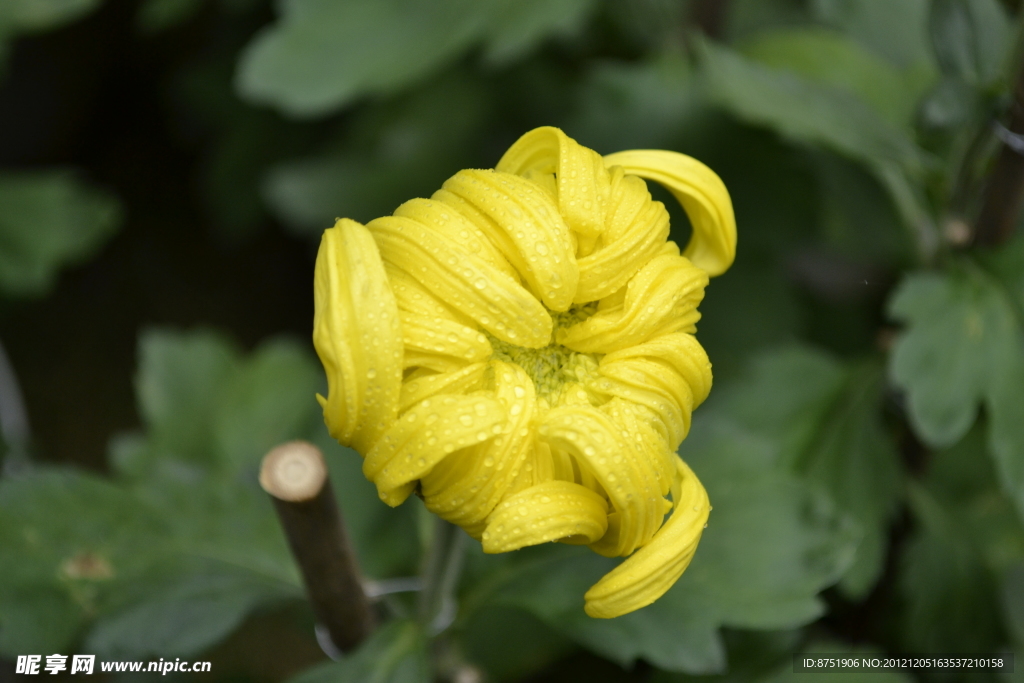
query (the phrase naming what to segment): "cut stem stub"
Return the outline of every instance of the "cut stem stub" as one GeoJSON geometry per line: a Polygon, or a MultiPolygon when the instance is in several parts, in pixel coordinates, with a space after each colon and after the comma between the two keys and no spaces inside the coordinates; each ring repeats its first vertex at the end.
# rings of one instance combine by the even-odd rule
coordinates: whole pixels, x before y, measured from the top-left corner
{"type": "Polygon", "coordinates": [[[292,552],[300,568],[309,598],[318,623],[327,631],[336,647],[343,652],[351,651],[371,633],[375,625],[374,615],[362,587],[356,557],[349,540],[329,482],[327,468],[320,450],[310,442],[294,441],[277,446],[264,456],[259,477],[261,486],[272,496],[276,510],[292,552]]]}

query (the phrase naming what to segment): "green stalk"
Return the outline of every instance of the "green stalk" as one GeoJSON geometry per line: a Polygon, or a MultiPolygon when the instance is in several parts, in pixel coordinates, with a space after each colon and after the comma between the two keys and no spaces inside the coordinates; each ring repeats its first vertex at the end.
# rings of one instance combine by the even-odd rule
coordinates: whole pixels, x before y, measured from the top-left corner
{"type": "Polygon", "coordinates": [[[439,633],[446,629],[454,619],[457,608],[456,592],[463,565],[466,535],[457,527],[437,517],[432,528],[429,548],[423,570],[423,588],[420,594],[417,609],[417,618],[430,633],[439,633]]]}

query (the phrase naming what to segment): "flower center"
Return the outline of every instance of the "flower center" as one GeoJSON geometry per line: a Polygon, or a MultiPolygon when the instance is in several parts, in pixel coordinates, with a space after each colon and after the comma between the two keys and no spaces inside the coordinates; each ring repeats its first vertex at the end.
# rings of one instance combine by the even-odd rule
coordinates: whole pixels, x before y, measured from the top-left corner
{"type": "MultiPolygon", "coordinates": [[[[598,376],[598,364],[603,354],[591,354],[578,352],[553,342],[542,348],[521,347],[487,335],[493,349],[492,358],[514,363],[522,368],[532,380],[539,400],[551,406],[570,403],[590,403],[589,393],[586,389],[590,382],[598,376]]],[[[564,312],[549,312],[554,323],[552,338],[558,329],[570,327],[590,317],[597,309],[597,301],[572,307],[564,312]]]]}

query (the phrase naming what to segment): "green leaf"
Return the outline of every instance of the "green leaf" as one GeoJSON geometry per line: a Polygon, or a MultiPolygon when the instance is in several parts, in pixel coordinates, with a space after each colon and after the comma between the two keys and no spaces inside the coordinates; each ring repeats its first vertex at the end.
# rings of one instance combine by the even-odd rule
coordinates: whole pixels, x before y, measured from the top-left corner
{"type": "Polygon", "coordinates": [[[902,633],[909,650],[922,652],[962,650],[972,652],[994,651],[1001,641],[995,579],[985,567],[972,540],[957,523],[958,510],[944,507],[921,486],[912,485],[910,489],[911,506],[923,529],[913,538],[904,554],[901,576],[901,588],[906,600],[905,624],[902,633]]]}
{"type": "Polygon", "coordinates": [[[408,0],[386,0],[370,3],[353,0],[288,0],[281,4],[281,19],[255,37],[242,53],[236,80],[237,92],[252,102],[272,105],[293,116],[318,116],[340,109],[360,96],[393,94],[438,71],[477,43],[484,42],[486,59],[494,63],[503,63],[523,55],[549,35],[573,32],[584,22],[597,3],[593,0],[493,0],[485,3],[468,0],[440,0],[426,4],[408,0]]]}
{"type": "Polygon", "coordinates": [[[752,434],[729,421],[710,416],[688,436],[681,453],[706,486],[714,508],[698,554],[703,553],[703,560],[695,562],[673,590],[681,598],[703,595],[724,624],[745,628],[791,628],[807,622],[822,614],[824,606],[815,595],[841,578],[852,562],[860,533],[850,517],[840,514],[826,497],[799,479],[773,464],[779,453],[770,441],[752,434]]]}
{"type": "Polygon", "coordinates": [[[492,64],[503,64],[525,55],[541,41],[551,35],[570,35],[578,31],[597,5],[596,0],[507,0],[497,4],[502,7],[493,16],[488,34],[484,58],[492,64]]]}
{"type": "Polygon", "coordinates": [[[139,31],[145,34],[157,33],[174,27],[186,22],[196,14],[203,6],[205,0],[146,0],[141,5],[136,16],[136,25],[139,31]]]}
{"type": "Polygon", "coordinates": [[[121,219],[120,205],[112,196],[79,180],[74,172],[67,170],[53,170],[37,172],[0,173],[0,206],[4,207],[0,220],[0,291],[10,296],[38,296],[46,293],[55,283],[58,269],[83,261],[95,253],[117,228],[121,219]]]}
{"type": "Polygon", "coordinates": [[[932,161],[916,144],[907,132],[889,123],[869,105],[848,91],[808,80],[788,71],[770,68],[745,59],[734,52],[706,41],[703,45],[702,72],[710,100],[746,123],[768,128],[795,142],[823,147],[863,164],[874,174],[889,193],[905,224],[917,233],[922,250],[934,249],[930,220],[917,181],[932,161]]]}
{"type": "Polygon", "coordinates": [[[70,471],[39,470],[20,477],[0,480],[0,649],[6,654],[17,654],[16,648],[38,649],[45,645],[57,651],[67,647],[91,615],[115,587],[118,577],[135,575],[151,557],[139,552],[138,539],[149,537],[160,538],[166,531],[153,512],[131,494],[99,478],[70,471]]]}
{"type": "Polygon", "coordinates": [[[880,408],[884,386],[881,369],[873,362],[854,368],[839,397],[830,405],[830,412],[810,448],[803,454],[799,469],[826,488],[840,508],[849,512],[859,523],[864,533],[855,560],[839,584],[844,593],[853,598],[862,598],[870,591],[883,571],[889,537],[889,528],[895,514],[902,484],[899,457],[892,439],[884,427],[880,408]]]}
{"type": "Polygon", "coordinates": [[[717,631],[715,615],[702,609],[704,603],[671,602],[667,594],[652,605],[636,612],[609,620],[594,620],[583,612],[583,595],[589,587],[614,566],[615,562],[585,550],[568,547],[543,546],[519,552],[513,564],[497,575],[497,585],[484,586],[493,593],[483,598],[473,595],[466,601],[485,600],[491,605],[511,605],[531,612],[568,637],[603,656],[627,667],[641,657],[663,669],[702,672],[720,671],[724,665],[724,653],[717,631]]]}
{"type": "Polygon", "coordinates": [[[129,603],[122,609],[110,610],[90,631],[84,648],[110,657],[189,656],[201,652],[224,639],[257,607],[276,600],[302,598],[298,587],[286,585],[215,563],[204,563],[199,566],[183,566],[155,581],[142,579],[139,586],[129,586],[124,589],[133,599],[118,596],[118,601],[129,603]]]}
{"type": "Polygon", "coordinates": [[[907,392],[907,412],[916,431],[926,443],[939,447],[951,445],[964,436],[975,420],[980,403],[985,405],[989,415],[988,440],[1003,486],[1024,515],[1024,322],[1019,271],[1014,267],[1021,262],[1024,243],[1020,240],[986,261],[989,272],[964,259],[945,273],[919,273],[908,276],[890,301],[889,315],[907,325],[894,347],[889,367],[893,382],[907,392]]]}
{"type": "Polygon", "coordinates": [[[747,60],[730,50],[706,41],[703,51],[702,65],[711,99],[741,119],[755,125],[766,126],[795,141],[820,145],[870,165],[893,164],[912,173],[920,172],[924,162],[921,152],[907,134],[888,123],[864,102],[848,92],[807,80],[791,72],[767,67],[747,60]]]}
{"type": "Polygon", "coordinates": [[[959,535],[970,540],[980,559],[995,575],[1003,574],[1016,563],[1024,559],[1024,522],[1017,516],[1013,502],[1001,490],[995,463],[989,455],[986,440],[986,426],[983,419],[955,446],[935,452],[932,457],[925,483],[928,492],[945,510],[956,510],[955,520],[959,535]]]}
{"type": "Polygon", "coordinates": [[[904,646],[911,651],[948,651],[956,647],[968,651],[1000,652],[1007,641],[1004,634],[1013,635],[1013,619],[1006,619],[1016,606],[1006,602],[1007,581],[1024,561],[1024,523],[1017,515],[1012,502],[1001,492],[994,462],[988,457],[985,420],[981,420],[957,445],[933,453],[925,480],[912,486],[910,500],[917,528],[901,558],[899,585],[902,596],[901,632],[904,646]],[[1000,628],[1000,610],[1004,619],[1005,629],[1000,628]]]}
{"type": "Polygon", "coordinates": [[[723,30],[723,34],[728,43],[742,42],[759,33],[780,29],[808,25],[812,24],[812,17],[805,2],[789,0],[734,0],[730,3],[723,30]]]}
{"type": "Polygon", "coordinates": [[[960,77],[971,82],[977,82],[979,75],[979,48],[977,36],[967,0],[932,0],[929,25],[933,49],[940,67],[946,74],[960,77]]]}
{"type": "Polygon", "coordinates": [[[971,13],[978,44],[978,66],[982,84],[987,85],[998,85],[1000,80],[1012,77],[1012,50],[1015,31],[1013,21],[1002,4],[997,0],[968,0],[968,6],[971,13]]]}
{"type": "Polygon", "coordinates": [[[0,37],[10,33],[23,32],[34,32],[54,29],[78,19],[91,12],[101,4],[102,0],[5,0],[0,6],[0,37]]]}
{"type": "Polygon", "coordinates": [[[221,401],[216,407],[214,437],[218,452],[234,468],[255,468],[270,449],[283,442],[309,433],[323,423],[315,396],[324,383],[321,370],[311,361],[310,354],[295,342],[288,340],[272,340],[261,345],[226,384],[221,401]]]}
{"type": "Polygon", "coordinates": [[[73,642],[82,628],[85,621],[82,608],[64,589],[48,586],[10,587],[0,594],[0,652],[9,658],[28,652],[61,652],[73,642]]]}
{"type": "Polygon", "coordinates": [[[738,48],[745,56],[768,67],[791,72],[805,78],[849,92],[870,105],[891,124],[901,128],[909,126],[924,83],[911,72],[905,72],[842,33],[824,28],[805,27],[786,29],[760,34],[738,48]]]}
{"type": "Polygon", "coordinates": [[[934,55],[944,74],[978,85],[985,85],[1000,77],[1011,30],[1009,21],[1003,9],[996,0],[934,0],[932,4],[929,25],[934,55]]]}
{"type": "Polygon", "coordinates": [[[411,621],[397,620],[386,624],[373,633],[370,638],[355,651],[339,662],[325,662],[288,679],[288,683],[428,683],[434,679],[430,669],[426,638],[418,625],[411,621]]]}
{"type": "Polygon", "coordinates": [[[860,598],[872,588],[883,568],[889,525],[896,508],[901,476],[897,452],[881,421],[882,373],[880,365],[871,361],[847,367],[823,353],[799,347],[791,347],[760,355],[755,359],[750,377],[719,389],[715,400],[721,412],[776,445],[782,462],[824,488],[840,508],[853,516],[864,533],[855,558],[839,587],[851,597],[860,598]]]}
{"type": "Polygon", "coordinates": [[[1013,342],[1013,338],[1005,339],[1005,332],[1012,332],[1012,313],[998,295],[979,280],[961,272],[952,274],[924,273],[909,276],[900,286],[890,303],[889,311],[893,318],[908,325],[894,347],[891,362],[892,380],[908,392],[908,411],[918,434],[928,443],[935,446],[948,446],[962,438],[973,423],[993,370],[990,366],[993,352],[1002,357],[1002,347],[1013,342]]]}
{"type": "Polygon", "coordinates": [[[813,18],[817,21],[839,29],[901,68],[930,64],[931,55],[928,46],[927,24],[929,7],[929,0],[887,0],[883,3],[872,0],[811,0],[810,7],[813,18]]]}
{"type": "Polygon", "coordinates": [[[491,679],[503,681],[521,680],[535,674],[576,649],[572,642],[537,618],[524,610],[499,606],[486,606],[473,614],[459,631],[459,643],[464,650],[467,659],[484,670],[491,679]]]}
{"type": "Polygon", "coordinates": [[[353,0],[289,0],[281,5],[282,16],[277,23],[262,31],[242,53],[236,83],[240,95],[256,103],[272,104],[294,116],[314,116],[334,111],[360,95],[394,92],[429,74],[456,57],[478,38],[490,20],[489,5],[469,0],[444,0],[427,4],[402,0],[386,0],[370,3],[353,0]]]}
{"type": "Polygon", "coordinates": [[[895,446],[882,423],[882,371],[876,362],[867,361],[855,366],[844,366],[837,360],[819,351],[801,347],[788,347],[756,356],[750,378],[719,390],[722,412],[777,445],[781,461],[821,485],[841,509],[851,513],[864,533],[854,561],[839,587],[851,597],[860,598],[875,584],[882,572],[889,529],[899,495],[901,474],[895,446]]]}
{"type": "Polygon", "coordinates": [[[237,352],[223,337],[208,331],[183,333],[167,330],[154,329],[141,333],[139,341],[139,367],[135,381],[140,413],[149,431],[149,440],[158,451],[180,458],[209,462],[213,460],[214,422],[212,418],[222,403],[226,384],[235,373],[238,363],[237,352]]]}

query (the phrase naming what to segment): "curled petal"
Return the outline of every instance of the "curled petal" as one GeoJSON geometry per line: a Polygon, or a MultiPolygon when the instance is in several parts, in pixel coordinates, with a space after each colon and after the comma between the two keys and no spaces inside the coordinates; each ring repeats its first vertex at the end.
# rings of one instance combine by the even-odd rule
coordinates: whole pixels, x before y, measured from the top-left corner
{"type": "Polygon", "coordinates": [[[711,276],[720,275],[728,269],[734,260],[737,240],[735,219],[729,194],[718,175],[702,163],[691,157],[675,152],[659,150],[630,150],[604,156],[604,161],[609,167],[620,166],[628,173],[657,182],[667,188],[684,208],[693,227],[692,237],[684,252],[685,256],[711,276]]]}
{"type": "Polygon", "coordinates": [[[425,367],[441,373],[459,369],[468,364],[481,362],[489,358],[492,352],[491,345],[485,336],[476,329],[441,318],[428,318],[402,312],[400,316],[405,347],[404,368],[425,367]]]}
{"type": "Polygon", "coordinates": [[[665,253],[649,261],[628,283],[622,304],[599,308],[598,312],[572,327],[559,329],[556,335],[558,343],[579,352],[592,353],[609,353],[640,344],[658,336],[682,331],[693,332],[699,316],[697,306],[703,297],[708,276],[704,271],[695,267],[685,258],[677,254],[665,253]]]}
{"type": "Polygon", "coordinates": [[[510,242],[514,250],[510,259],[533,292],[550,310],[563,311],[569,308],[576,293],[579,276],[571,235],[557,207],[544,190],[528,180],[515,175],[486,170],[463,170],[445,182],[442,188],[466,201],[488,220],[477,223],[489,234],[504,233],[494,241],[508,250],[510,242]]]}
{"type": "Polygon", "coordinates": [[[607,503],[603,497],[587,488],[572,482],[558,480],[545,482],[519,492],[505,499],[492,513],[482,537],[483,548],[485,553],[500,553],[555,540],[570,539],[589,544],[605,534],[607,527],[607,503]]]}
{"type": "Polygon", "coordinates": [[[437,200],[417,198],[406,202],[397,208],[393,215],[415,220],[443,235],[514,279],[518,279],[518,273],[488,237],[475,225],[458,211],[449,205],[437,200]]]}
{"type": "Polygon", "coordinates": [[[691,561],[710,512],[710,504],[705,490],[690,468],[677,457],[677,480],[673,487],[674,512],[650,542],[603,577],[585,595],[585,610],[588,615],[598,618],[611,618],[625,614],[650,604],[662,595],[677,581],[691,561]]]}
{"type": "Polygon", "coordinates": [[[318,396],[329,431],[334,438],[364,454],[395,419],[402,377],[403,346],[397,306],[376,246],[368,230],[355,221],[340,219],[335,227],[324,232],[317,257],[314,278],[315,311],[313,342],[327,375],[329,397],[318,396]]]}
{"type": "Polygon", "coordinates": [[[624,286],[642,266],[656,256],[669,235],[669,216],[662,203],[651,201],[645,183],[635,176],[625,175],[617,166],[612,173],[612,194],[609,207],[607,228],[601,235],[591,253],[578,259],[580,281],[574,301],[580,303],[598,300],[607,296],[624,286]]]}
{"type": "Polygon", "coordinates": [[[496,166],[496,170],[517,175],[544,174],[555,174],[559,211],[571,228],[584,237],[594,238],[605,229],[605,208],[610,192],[609,175],[602,158],[596,152],[579,144],[558,128],[548,126],[534,129],[520,137],[503,156],[496,166]]]}
{"type": "Polygon", "coordinates": [[[380,248],[383,260],[410,275],[437,297],[470,318],[499,339],[533,348],[547,344],[550,338],[552,325],[550,317],[540,302],[508,276],[454,242],[414,220],[398,217],[384,217],[372,221],[368,226],[380,248]]]}
{"type": "Polygon", "coordinates": [[[608,354],[600,361],[599,371],[604,381],[599,381],[596,386],[600,391],[646,406],[665,428],[664,438],[673,452],[689,432],[691,412],[704,401],[709,393],[712,379],[711,365],[703,348],[692,334],[674,333],[655,338],[649,342],[608,354]]]}
{"type": "Polygon", "coordinates": [[[399,416],[410,408],[424,400],[439,394],[465,394],[481,389],[487,364],[482,362],[472,364],[450,372],[432,373],[426,370],[421,370],[408,376],[402,386],[399,404],[399,416]]]}
{"type": "MultiPolygon", "coordinates": [[[[658,482],[657,493],[661,496],[667,496],[675,477],[675,451],[657,428],[657,416],[645,406],[615,397],[600,407],[622,431],[624,440],[634,448],[636,458],[650,468],[648,476],[652,476],[658,482]]],[[[660,526],[661,518],[655,517],[655,530],[660,526]]]]}
{"type": "Polygon", "coordinates": [[[393,291],[398,308],[401,313],[409,313],[428,318],[440,318],[456,322],[468,326],[472,326],[476,324],[473,319],[446,305],[436,297],[413,276],[385,261],[384,267],[393,291]]]}
{"type": "Polygon", "coordinates": [[[492,439],[501,433],[505,417],[505,410],[495,399],[484,396],[463,396],[441,395],[421,402],[405,413],[402,418],[393,424],[366,456],[363,465],[363,474],[376,484],[381,500],[393,506],[401,504],[412,490],[410,485],[430,472],[438,462],[458,450],[492,439]]]}
{"type": "Polygon", "coordinates": [[[507,418],[500,434],[494,439],[473,448],[454,454],[440,463],[423,479],[422,486],[425,503],[429,509],[449,521],[472,529],[484,522],[495,507],[503,498],[516,490],[513,483],[519,476],[534,442],[530,427],[537,413],[537,406],[533,383],[521,368],[513,364],[500,361],[491,361],[490,366],[494,379],[495,397],[505,410],[507,418]]]}
{"type": "Polygon", "coordinates": [[[626,555],[646,542],[654,531],[654,515],[663,514],[656,491],[657,483],[653,477],[646,478],[629,445],[623,442],[620,428],[606,415],[595,407],[567,406],[552,409],[543,417],[537,435],[553,449],[561,449],[573,456],[580,465],[588,468],[609,498],[620,519],[620,529],[614,555],[626,555]]]}

